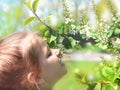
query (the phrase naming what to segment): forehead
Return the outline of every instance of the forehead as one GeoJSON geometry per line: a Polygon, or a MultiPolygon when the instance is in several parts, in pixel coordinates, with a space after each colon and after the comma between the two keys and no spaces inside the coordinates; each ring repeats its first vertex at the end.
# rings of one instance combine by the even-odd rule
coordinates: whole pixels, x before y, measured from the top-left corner
{"type": "Polygon", "coordinates": [[[47,44],[39,35],[35,35],[34,39],[35,37],[38,44],[39,43],[42,49],[46,50],[45,51],[49,49],[49,48],[47,44]]]}
{"type": "Polygon", "coordinates": [[[37,49],[41,49],[46,47],[47,45],[43,39],[37,34],[33,33],[31,33],[27,35],[22,41],[22,43],[23,47],[27,46],[28,47],[32,47],[37,50],[37,49]]]}
{"type": "Polygon", "coordinates": [[[37,34],[29,34],[26,39],[27,39],[27,41],[31,42],[35,42],[41,44],[45,44],[45,43],[41,37],[37,34]]]}

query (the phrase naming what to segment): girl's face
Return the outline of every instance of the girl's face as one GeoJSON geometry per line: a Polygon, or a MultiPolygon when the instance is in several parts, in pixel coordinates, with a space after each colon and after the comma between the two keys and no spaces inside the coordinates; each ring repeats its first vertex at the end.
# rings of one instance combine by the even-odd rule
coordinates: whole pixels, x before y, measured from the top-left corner
{"type": "Polygon", "coordinates": [[[56,49],[50,49],[44,41],[42,39],[41,46],[42,50],[41,53],[42,55],[40,60],[41,68],[41,79],[42,77],[45,81],[46,82],[52,85],[53,84],[57,81],[67,72],[65,67],[64,63],[61,62],[60,57],[60,50],[56,49]]]}

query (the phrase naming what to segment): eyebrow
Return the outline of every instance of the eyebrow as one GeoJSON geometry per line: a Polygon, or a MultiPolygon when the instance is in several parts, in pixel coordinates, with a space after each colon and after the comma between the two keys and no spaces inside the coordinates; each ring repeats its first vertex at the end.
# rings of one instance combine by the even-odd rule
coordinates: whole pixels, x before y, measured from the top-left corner
{"type": "Polygon", "coordinates": [[[51,47],[50,49],[47,45],[47,51],[51,51],[51,47]]]}

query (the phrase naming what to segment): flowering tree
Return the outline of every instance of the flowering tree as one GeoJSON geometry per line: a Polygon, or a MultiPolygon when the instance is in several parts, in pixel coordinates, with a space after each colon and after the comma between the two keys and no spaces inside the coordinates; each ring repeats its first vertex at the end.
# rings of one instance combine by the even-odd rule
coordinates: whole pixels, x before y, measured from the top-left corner
{"type": "Polygon", "coordinates": [[[94,1],[92,0],[91,3],[92,5],[91,10],[94,12],[95,16],[95,25],[91,25],[87,12],[81,13],[81,18],[80,16],[79,22],[76,23],[76,20],[71,16],[70,9],[68,3],[64,0],[61,1],[63,5],[63,10],[64,22],[63,22],[59,25],[57,29],[54,29],[48,25],[40,18],[39,17],[36,12],[38,5],[38,1],[40,0],[34,0],[34,1],[31,6],[30,2],[26,2],[27,7],[31,10],[34,15],[33,17],[30,17],[25,20],[25,25],[29,23],[34,20],[37,20],[47,27],[43,35],[44,39],[47,41],[51,48],[52,47],[58,47],[58,46],[63,48],[64,47],[68,49],[71,48],[73,48],[79,45],[84,46],[85,46],[84,42],[90,41],[97,45],[97,46],[103,48],[101,49],[105,50],[116,57],[114,59],[111,64],[111,62],[107,62],[106,59],[107,58],[102,57],[103,62],[100,64],[99,69],[99,78],[95,79],[96,78],[91,79],[87,79],[90,77],[88,76],[81,75],[81,73],[77,73],[76,75],[81,82],[82,84],[82,79],[85,78],[84,84],[88,85],[88,90],[94,90],[95,87],[99,85],[100,86],[100,90],[119,90],[120,88],[120,65],[119,67],[120,59],[120,27],[119,22],[120,24],[120,18],[116,11],[114,6],[111,2],[110,0],[107,0],[106,5],[109,9],[111,14],[110,21],[105,20],[101,15],[101,18],[98,14],[99,10],[98,10],[96,5],[94,1]]]}

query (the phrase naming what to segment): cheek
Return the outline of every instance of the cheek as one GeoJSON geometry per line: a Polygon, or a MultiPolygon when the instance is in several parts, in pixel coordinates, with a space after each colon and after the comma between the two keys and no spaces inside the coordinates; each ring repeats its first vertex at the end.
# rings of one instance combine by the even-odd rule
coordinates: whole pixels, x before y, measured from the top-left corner
{"type": "Polygon", "coordinates": [[[47,59],[47,63],[49,64],[53,64],[51,63],[56,64],[57,64],[59,60],[59,58],[55,55],[53,55],[47,59]]]}
{"type": "Polygon", "coordinates": [[[59,61],[54,60],[54,57],[51,61],[51,59],[48,59],[46,63],[45,62],[42,69],[44,70],[42,70],[45,76],[46,75],[53,76],[57,73],[60,73],[57,71],[62,69],[61,68],[58,62],[59,61]]]}
{"type": "Polygon", "coordinates": [[[66,68],[59,63],[59,58],[56,56],[51,56],[49,59],[45,60],[45,62],[43,66],[43,71],[42,69],[43,73],[43,76],[49,80],[52,80],[50,79],[54,80],[53,79],[56,80],[63,76],[66,72],[66,68]]]}
{"type": "Polygon", "coordinates": [[[46,70],[50,73],[48,74],[52,74],[53,78],[55,76],[60,76],[64,74],[66,68],[59,63],[59,59],[57,58],[52,58],[48,60],[46,68],[46,70]]]}
{"type": "Polygon", "coordinates": [[[58,58],[51,58],[47,60],[47,65],[46,63],[47,67],[46,65],[47,69],[55,70],[60,67],[58,60],[58,58]]]}
{"type": "Polygon", "coordinates": [[[60,76],[63,76],[62,70],[60,66],[57,65],[59,64],[53,63],[48,63],[44,70],[45,70],[43,74],[46,81],[51,82],[53,82],[59,79],[60,78],[62,77],[60,76]]]}

